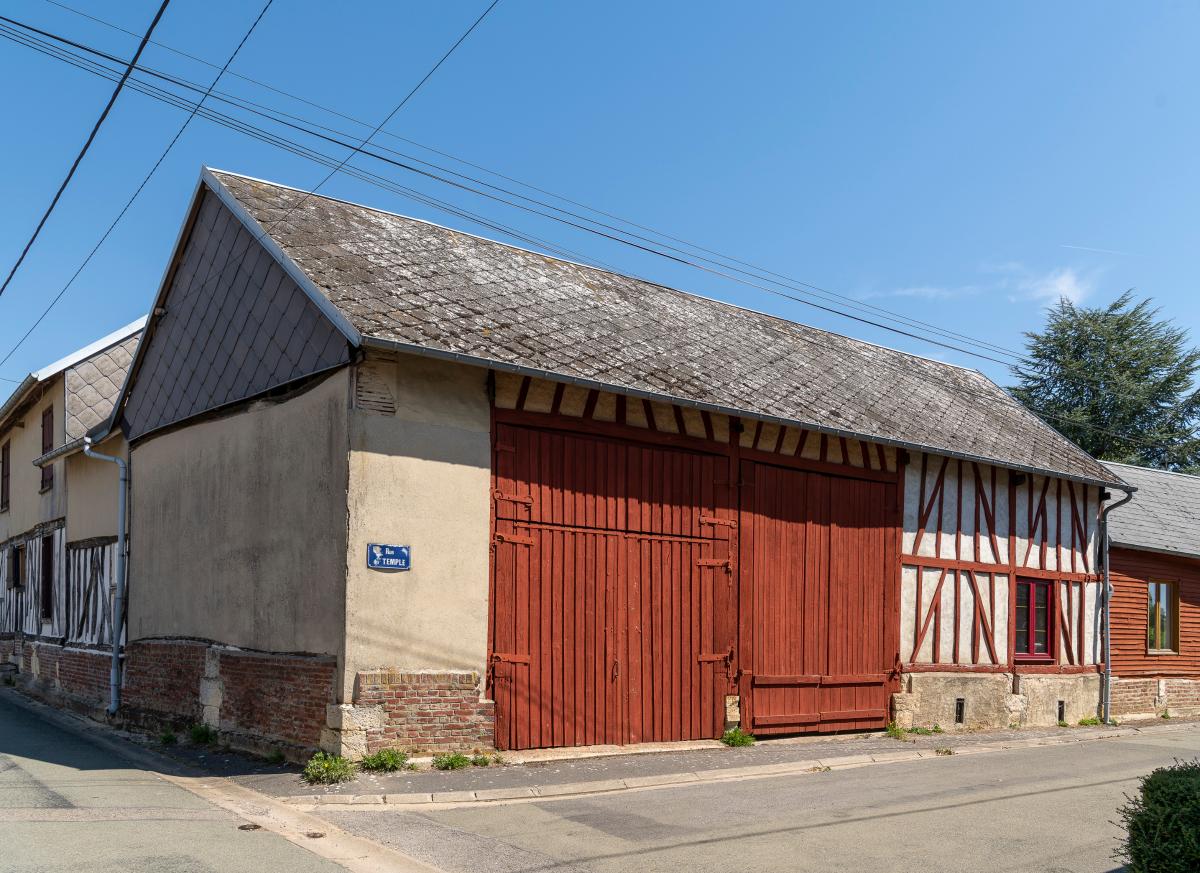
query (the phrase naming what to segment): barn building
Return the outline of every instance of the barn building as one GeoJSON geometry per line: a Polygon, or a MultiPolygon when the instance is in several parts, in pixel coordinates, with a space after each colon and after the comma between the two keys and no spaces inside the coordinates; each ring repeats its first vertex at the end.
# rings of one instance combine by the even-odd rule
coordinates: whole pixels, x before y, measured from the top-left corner
{"type": "Polygon", "coordinates": [[[1111,578],[1114,589],[1112,608],[1112,669],[1115,677],[1112,694],[1113,715],[1120,717],[1200,714],[1200,476],[1108,463],[1115,474],[1138,489],[1134,501],[1109,515],[1111,578]]]}
{"type": "MultiPolygon", "coordinates": [[[[0,665],[17,668],[34,690],[72,702],[107,703],[111,655],[117,532],[115,508],[119,483],[112,465],[82,455],[84,432],[109,418],[133,357],[145,319],[141,319],[26,377],[0,409],[0,582],[0,665]]],[[[127,450],[123,436],[117,431],[103,444],[103,451],[124,456],[127,450]]]]}
{"type": "Polygon", "coordinates": [[[203,171],[114,420],[130,443],[133,490],[127,660],[158,665],[158,696],[139,708],[216,724],[230,741],[359,753],[383,746],[520,748],[710,738],[735,722],[758,734],[878,729],[888,722],[978,725],[1043,724],[1095,715],[1100,698],[1101,602],[1096,572],[1098,507],[1122,479],[1043,424],[980,373],[898,352],[723,303],[381,211],[229,173],[203,171]]]}

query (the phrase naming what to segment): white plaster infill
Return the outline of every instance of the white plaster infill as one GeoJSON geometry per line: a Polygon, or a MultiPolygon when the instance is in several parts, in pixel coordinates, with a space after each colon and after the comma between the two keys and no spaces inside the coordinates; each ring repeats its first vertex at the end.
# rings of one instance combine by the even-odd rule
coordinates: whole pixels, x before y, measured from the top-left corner
{"type": "MultiPolygon", "coordinates": [[[[951,756],[928,748],[841,755],[771,764],[698,770],[648,776],[578,782],[471,790],[439,791],[392,794],[308,794],[277,798],[300,809],[333,806],[348,809],[377,809],[381,804],[399,809],[438,805],[445,808],[500,803],[518,803],[560,799],[624,791],[652,790],[677,786],[820,774],[825,772],[877,765],[937,760],[944,758],[1047,746],[1084,743],[1150,733],[1163,733],[1200,729],[1196,722],[1183,724],[1122,727],[1082,736],[1065,735],[1006,739],[1000,741],[955,746],[951,756]]],[[[681,751],[681,744],[648,744],[668,746],[674,751],[681,751]]],[[[712,748],[706,743],[696,748],[712,748]]]]}

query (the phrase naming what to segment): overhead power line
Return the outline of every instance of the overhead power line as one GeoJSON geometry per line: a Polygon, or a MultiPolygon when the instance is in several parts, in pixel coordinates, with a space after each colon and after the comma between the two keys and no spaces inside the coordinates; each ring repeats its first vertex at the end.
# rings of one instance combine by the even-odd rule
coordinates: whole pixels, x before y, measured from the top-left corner
{"type": "Polygon", "coordinates": [[[217,74],[139,184],[110,224],[63,287],[56,294],[34,322],[0,361],[0,366],[4,365],[44,320],[90,262],[123,218],[180,139],[208,97],[236,58],[274,1],[267,0],[217,74]]]}
{"type": "MultiPolygon", "coordinates": [[[[697,252],[714,256],[735,265],[759,271],[767,281],[777,280],[800,293],[831,301],[862,312],[872,312],[903,325],[932,332],[947,339],[966,343],[980,349],[1021,360],[1023,355],[990,342],[861,300],[821,286],[785,275],[703,246],[557,193],[400,135],[382,129],[379,135],[403,142],[562,202],[685,246],[697,252]]],[[[230,75],[274,93],[355,124],[370,128],[371,124],[333,108],[243,74],[231,71],[230,75]]],[[[341,136],[354,137],[304,118],[218,90],[216,94],[246,108],[243,104],[266,110],[276,122],[279,116],[301,122],[341,136]]],[[[127,35],[136,36],[132,31],[56,0],[44,0],[49,4],[96,23],[127,35]]],[[[153,44],[183,58],[214,68],[216,64],[196,55],[162,43],[153,44]]],[[[470,178],[454,171],[393,150],[379,144],[375,146],[398,156],[465,178],[470,178]]],[[[478,184],[489,184],[475,178],[478,184]]],[[[523,195],[507,192],[519,198],[523,195]]]]}
{"type": "Polygon", "coordinates": [[[29,252],[66,189],[115,103],[130,75],[133,71],[154,30],[168,7],[170,0],[163,0],[147,30],[141,39],[137,49],[127,65],[103,110],[93,126],[83,146],[76,157],[30,237],[0,287],[0,296],[4,293],[29,252]]]}
{"type": "MultiPolygon", "coordinates": [[[[563,252],[584,261],[595,260],[580,256],[557,245],[504,225],[423,193],[399,185],[392,180],[356,167],[348,166],[349,157],[340,161],[317,151],[218,112],[205,106],[196,113],[202,117],[259,139],[305,158],[332,168],[345,174],[390,191],[476,223],[499,231],[504,234],[523,241],[530,241],[534,244],[542,246],[552,251],[563,252]]],[[[198,105],[155,86],[139,82],[135,78],[128,86],[183,109],[188,110],[198,105]]],[[[971,395],[975,399],[1003,406],[1020,406],[1017,402],[1010,397],[1000,398],[969,389],[964,391],[963,387],[937,378],[931,378],[932,381],[941,385],[954,393],[971,395]]],[[[62,50],[52,50],[45,52],[76,66],[99,75],[115,75],[114,71],[76,55],[67,58],[62,50]]],[[[1133,445],[1154,445],[1152,442],[1142,441],[1089,425],[1082,425],[1088,429],[1109,435],[1133,445]]],[[[791,299],[797,299],[773,289],[718,272],[716,274],[740,283],[791,299]]],[[[156,77],[182,84],[191,90],[199,90],[198,87],[162,74],[151,72],[156,77]]],[[[716,272],[686,260],[672,258],[690,266],[710,272],[716,272]]],[[[289,213],[314,192],[302,192],[303,197],[288,210],[289,213]]],[[[1061,421],[1070,421],[1078,425],[1077,421],[1062,416],[1047,415],[1046,417],[1061,421]]],[[[360,147],[359,153],[374,157],[375,154],[360,147]]],[[[106,54],[82,46],[87,51],[102,56],[106,54]]],[[[455,187],[479,193],[468,187],[456,184],[455,187]]],[[[37,50],[46,51],[45,45],[41,47],[30,45],[37,50]]],[[[434,175],[423,173],[431,178],[445,181],[434,175]]],[[[395,162],[388,162],[406,169],[411,169],[395,162]]],[[[928,338],[916,336],[920,340],[929,342],[928,338]]],[[[626,240],[612,238],[617,241],[629,244],[626,240]]],[[[12,39],[13,34],[0,34],[12,39]]],[[[13,39],[24,44],[28,44],[22,39],[13,39]]],[[[650,249],[645,249],[655,254],[663,254],[650,249]]],[[[607,265],[601,264],[604,268],[616,270],[607,265]]],[[[970,351],[957,349],[970,355],[970,351]]],[[[11,20],[5,18],[0,15],[0,20],[11,20]]],[[[797,302],[808,303],[809,301],[800,300],[797,302]]],[[[311,133],[303,128],[295,128],[301,130],[311,133]]],[[[332,172],[325,178],[332,178],[332,172]]],[[[362,142],[364,146],[369,137],[362,142]]],[[[581,229],[591,231],[590,227],[581,229]]],[[[213,91],[216,100],[217,93],[213,91]]],[[[278,224],[277,220],[272,226],[278,224]]],[[[255,114],[264,115],[260,112],[255,114]]]]}

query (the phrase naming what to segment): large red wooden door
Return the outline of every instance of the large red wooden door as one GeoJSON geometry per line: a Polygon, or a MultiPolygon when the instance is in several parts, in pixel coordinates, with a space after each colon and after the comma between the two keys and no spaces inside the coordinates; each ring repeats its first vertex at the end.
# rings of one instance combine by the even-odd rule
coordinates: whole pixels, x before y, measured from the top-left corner
{"type": "Polygon", "coordinates": [[[887,722],[893,653],[889,637],[890,578],[889,519],[895,505],[894,484],[837,477],[745,461],[743,465],[741,499],[741,645],[743,717],[754,734],[840,731],[881,727],[887,722]]]}
{"type": "Polygon", "coordinates": [[[736,632],[734,551],[736,538],[726,457],[607,438],[499,424],[495,436],[494,544],[491,641],[491,686],[496,705],[496,744],[505,749],[676,740],[718,736],[723,725],[723,695],[730,690],[736,632]]]}

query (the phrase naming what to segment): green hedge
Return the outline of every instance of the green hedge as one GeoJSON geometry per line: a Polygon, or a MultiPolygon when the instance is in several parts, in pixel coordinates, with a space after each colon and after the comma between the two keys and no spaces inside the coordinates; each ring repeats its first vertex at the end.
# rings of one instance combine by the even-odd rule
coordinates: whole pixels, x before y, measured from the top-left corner
{"type": "Polygon", "coordinates": [[[1127,831],[1127,839],[1120,858],[1128,864],[1130,873],[1193,873],[1200,870],[1200,760],[1157,769],[1142,779],[1140,797],[1129,798],[1129,803],[1119,811],[1127,831]]]}

